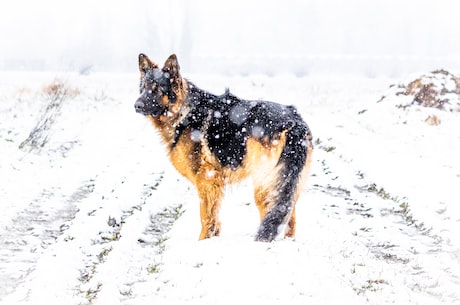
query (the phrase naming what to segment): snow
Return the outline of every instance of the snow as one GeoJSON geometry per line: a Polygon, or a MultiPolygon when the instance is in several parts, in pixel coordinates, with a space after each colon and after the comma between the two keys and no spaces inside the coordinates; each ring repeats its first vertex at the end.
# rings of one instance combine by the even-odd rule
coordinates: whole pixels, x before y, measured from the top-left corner
{"type": "Polygon", "coordinates": [[[198,197],[194,188],[169,163],[163,146],[151,123],[133,110],[137,97],[138,75],[95,73],[88,75],[54,73],[2,72],[0,76],[0,195],[3,207],[0,222],[0,304],[234,304],[238,302],[257,304],[460,304],[460,187],[460,152],[459,113],[417,106],[398,109],[399,98],[391,95],[390,84],[401,83],[400,79],[333,76],[324,77],[281,75],[271,77],[252,75],[235,77],[199,74],[185,75],[202,88],[218,94],[228,86],[236,96],[294,104],[311,127],[315,142],[312,169],[297,207],[297,238],[265,243],[253,242],[259,220],[249,181],[229,187],[221,210],[222,236],[198,242],[200,227],[198,197]],[[66,97],[48,132],[48,142],[41,148],[18,148],[36,124],[49,99],[42,89],[58,78],[79,94],[66,97]],[[425,123],[427,115],[436,115],[442,121],[437,127],[425,123]],[[386,101],[378,102],[385,93],[386,101]]]}
{"type": "MultiPolygon", "coordinates": [[[[460,144],[458,83],[440,73],[434,78],[427,73],[436,69],[460,70],[458,4],[455,0],[438,1],[416,0],[379,2],[323,0],[293,1],[280,6],[278,1],[188,1],[184,0],[123,2],[82,0],[71,4],[55,0],[9,2],[0,9],[0,36],[7,42],[0,49],[0,256],[0,304],[237,304],[460,304],[460,144]],[[253,242],[260,219],[248,181],[228,188],[221,212],[222,236],[198,242],[200,227],[198,197],[194,188],[172,168],[153,126],[132,108],[138,95],[137,55],[143,51],[159,61],[176,52],[184,74],[201,88],[220,95],[227,86],[236,96],[294,104],[312,129],[315,145],[312,168],[297,208],[297,238],[266,243],[253,242]],[[450,99],[444,110],[421,107],[402,87],[425,74],[421,84],[433,83],[436,90],[446,89],[441,98],[450,99]],[[63,84],[66,90],[61,104],[46,113],[55,84],[63,84]],[[24,141],[31,135],[37,142],[24,141]]],[[[244,109],[235,109],[232,118],[238,123],[245,119],[244,109]]],[[[249,131],[254,136],[263,136],[264,125],[249,131]]],[[[201,130],[190,134],[193,141],[201,139],[201,130]]]]}

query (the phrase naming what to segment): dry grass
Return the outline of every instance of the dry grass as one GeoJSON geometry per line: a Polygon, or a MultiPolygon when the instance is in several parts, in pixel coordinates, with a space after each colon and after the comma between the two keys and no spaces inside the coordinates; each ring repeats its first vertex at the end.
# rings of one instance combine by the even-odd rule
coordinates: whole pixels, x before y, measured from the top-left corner
{"type": "Polygon", "coordinates": [[[80,94],[79,90],[68,85],[66,81],[56,78],[51,82],[43,87],[40,94],[45,101],[45,105],[37,122],[30,132],[28,137],[19,145],[19,149],[28,149],[30,150],[39,149],[45,146],[49,140],[51,127],[54,123],[56,118],[59,114],[64,103],[68,100],[75,97],[80,94]]]}

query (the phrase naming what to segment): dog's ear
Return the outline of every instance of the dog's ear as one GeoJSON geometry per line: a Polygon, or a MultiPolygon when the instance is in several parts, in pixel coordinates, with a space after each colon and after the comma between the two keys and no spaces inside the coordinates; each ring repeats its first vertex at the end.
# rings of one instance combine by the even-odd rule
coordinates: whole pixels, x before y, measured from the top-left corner
{"type": "Polygon", "coordinates": [[[169,73],[169,76],[171,83],[178,84],[180,84],[180,77],[181,79],[180,72],[180,67],[177,58],[175,54],[173,54],[169,56],[169,57],[166,61],[163,68],[163,72],[168,73],[169,73]]]}
{"type": "Polygon", "coordinates": [[[141,73],[141,75],[146,73],[149,69],[153,69],[158,68],[158,65],[149,59],[148,56],[142,53],[138,55],[139,69],[141,73]]]}

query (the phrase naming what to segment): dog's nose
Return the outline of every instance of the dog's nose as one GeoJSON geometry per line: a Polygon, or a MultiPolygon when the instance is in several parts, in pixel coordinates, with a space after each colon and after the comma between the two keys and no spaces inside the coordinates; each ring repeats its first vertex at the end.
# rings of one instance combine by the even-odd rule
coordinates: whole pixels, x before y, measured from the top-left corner
{"type": "Polygon", "coordinates": [[[138,99],[135,103],[134,107],[135,107],[136,112],[142,112],[144,108],[144,106],[145,106],[143,102],[139,100],[138,99]]]}

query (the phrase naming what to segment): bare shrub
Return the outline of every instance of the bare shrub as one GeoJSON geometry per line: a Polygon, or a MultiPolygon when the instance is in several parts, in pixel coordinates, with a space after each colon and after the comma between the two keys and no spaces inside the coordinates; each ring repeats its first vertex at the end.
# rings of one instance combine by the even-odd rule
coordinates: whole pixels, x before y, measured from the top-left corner
{"type": "Polygon", "coordinates": [[[380,101],[385,101],[385,100],[400,96],[405,96],[410,98],[408,99],[404,99],[402,103],[397,105],[397,107],[405,109],[412,106],[419,106],[431,108],[434,108],[445,111],[460,111],[460,77],[453,74],[445,70],[437,70],[430,73],[423,75],[416,79],[406,84],[393,85],[388,95],[383,96],[380,101]]]}
{"type": "Polygon", "coordinates": [[[19,146],[20,149],[25,149],[27,146],[30,150],[39,149],[45,146],[49,139],[51,127],[54,123],[56,118],[60,113],[62,107],[65,101],[78,95],[79,93],[78,89],[69,87],[66,82],[56,77],[50,84],[43,86],[41,94],[42,98],[46,101],[45,105],[37,122],[29,134],[29,135],[19,146]]]}

